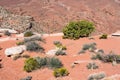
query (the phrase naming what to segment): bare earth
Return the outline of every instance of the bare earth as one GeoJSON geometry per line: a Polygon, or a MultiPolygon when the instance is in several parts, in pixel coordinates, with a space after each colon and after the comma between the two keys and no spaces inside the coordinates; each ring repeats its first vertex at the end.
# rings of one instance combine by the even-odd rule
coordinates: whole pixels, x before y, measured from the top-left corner
{"type": "MultiPolygon", "coordinates": [[[[69,76],[57,79],[60,80],[87,80],[89,74],[91,74],[97,72],[105,72],[107,76],[118,75],[115,80],[120,80],[120,74],[119,67],[120,69],[120,64],[116,65],[117,66],[112,66],[112,64],[106,63],[102,63],[100,60],[96,61],[99,66],[99,69],[95,70],[88,70],[86,67],[87,64],[93,61],[90,58],[91,54],[88,52],[84,54],[80,55],[77,55],[77,54],[81,48],[83,44],[89,43],[92,42],[96,42],[99,49],[104,49],[105,53],[109,53],[111,50],[115,52],[116,54],[120,54],[120,38],[111,37],[107,38],[109,39],[103,40],[98,39],[98,37],[95,37],[95,40],[90,40],[87,38],[83,38],[78,40],[74,40],[62,39],[62,37],[60,36],[50,36],[46,37],[45,36],[46,44],[43,43],[40,45],[44,46],[44,47],[46,51],[44,52],[48,52],[47,51],[55,48],[54,44],[53,46],[53,41],[58,40],[62,42],[63,44],[67,46],[67,53],[69,53],[65,56],[55,56],[57,57],[61,60],[64,65],[65,69],[66,67],[70,73],[69,76]],[[71,64],[75,61],[80,61],[80,64],[77,65],[73,68],[71,68],[71,64]]],[[[4,48],[1,50],[0,51],[0,57],[2,60],[3,69],[2,67],[0,70],[0,80],[19,80],[27,76],[31,76],[33,77],[32,80],[57,80],[53,75],[52,73],[53,71],[49,69],[45,68],[45,69],[36,70],[30,73],[26,73],[23,69],[25,59],[22,58],[15,61],[10,58],[5,56],[4,51],[5,49],[14,46],[16,46],[16,40],[7,40],[9,41],[4,41],[0,42],[0,47],[4,48]]],[[[42,57],[47,55],[44,54],[31,52],[23,52],[27,54],[29,54],[31,57],[40,56],[42,57]]]]}
{"type": "Polygon", "coordinates": [[[68,22],[78,20],[86,19],[91,21],[95,23],[96,29],[96,34],[105,33],[111,33],[117,31],[115,30],[120,30],[120,0],[0,0],[0,6],[4,6],[4,7],[9,9],[12,12],[16,14],[25,15],[31,15],[37,22],[41,22],[39,23],[45,27],[42,27],[45,32],[49,32],[50,33],[54,32],[58,32],[62,31],[63,28],[68,22]]]}

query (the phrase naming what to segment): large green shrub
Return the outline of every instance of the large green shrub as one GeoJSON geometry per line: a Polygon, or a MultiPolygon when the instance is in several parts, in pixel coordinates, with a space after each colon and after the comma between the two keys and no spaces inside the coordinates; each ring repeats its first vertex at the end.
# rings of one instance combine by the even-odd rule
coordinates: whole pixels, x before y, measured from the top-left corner
{"type": "Polygon", "coordinates": [[[33,58],[30,58],[25,61],[24,69],[26,72],[30,72],[34,70],[39,68],[39,65],[37,61],[33,58]]]}
{"type": "Polygon", "coordinates": [[[53,73],[55,77],[59,77],[66,76],[70,73],[66,70],[68,69],[62,68],[57,68],[59,69],[55,69],[53,73]]]}
{"type": "Polygon", "coordinates": [[[82,21],[71,22],[67,25],[65,27],[63,30],[64,35],[63,38],[75,39],[79,39],[81,37],[88,37],[95,29],[94,24],[93,23],[86,20],[82,20],[82,21]]]}

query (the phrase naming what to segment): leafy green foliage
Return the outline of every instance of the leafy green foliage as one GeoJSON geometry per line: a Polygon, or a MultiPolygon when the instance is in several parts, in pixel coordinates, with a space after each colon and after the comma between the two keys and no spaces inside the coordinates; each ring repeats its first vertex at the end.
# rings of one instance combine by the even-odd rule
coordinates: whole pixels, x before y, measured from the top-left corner
{"type": "Polygon", "coordinates": [[[26,45],[27,51],[31,51],[40,52],[44,52],[44,48],[35,42],[28,42],[26,45]]]}
{"type": "Polygon", "coordinates": [[[72,22],[71,21],[68,25],[67,24],[63,30],[64,35],[63,38],[74,39],[79,39],[81,37],[88,37],[95,29],[94,24],[93,23],[86,20],[81,20],[83,21],[78,21],[74,22],[76,21],[72,22]]]}
{"type": "Polygon", "coordinates": [[[107,39],[107,34],[103,34],[98,38],[101,39],[107,39]]]}
{"type": "Polygon", "coordinates": [[[33,35],[33,32],[32,31],[28,31],[24,33],[24,37],[29,37],[33,35]]]}
{"type": "Polygon", "coordinates": [[[55,77],[69,76],[67,75],[69,75],[69,71],[68,73],[67,69],[63,68],[57,68],[59,69],[55,69],[53,73],[55,77]]]}
{"type": "Polygon", "coordinates": [[[39,65],[37,61],[33,58],[28,58],[25,62],[24,69],[25,71],[30,72],[39,68],[39,65]]]}

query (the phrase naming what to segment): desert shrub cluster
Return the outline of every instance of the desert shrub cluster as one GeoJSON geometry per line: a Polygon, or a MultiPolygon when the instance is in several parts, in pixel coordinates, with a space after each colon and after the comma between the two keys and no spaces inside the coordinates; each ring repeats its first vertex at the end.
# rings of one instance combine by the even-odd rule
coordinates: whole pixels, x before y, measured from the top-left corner
{"type": "Polygon", "coordinates": [[[26,45],[27,51],[31,51],[40,52],[44,52],[44,48],[36,42],[31,41],[31,42],[26,43],[26,45]]]}
{"type": "Polygon", "coordinates": [[[4,34],[4,35],[9,36],[11,36],[11,33],[9,31],[5,31],[4,34]]]}
{"type": "Polygon", "coordinates": [[[103,72],[99,72],[101,73],[97,73],[91,74],[89,75],[88,80],[100,80],[104,78],[105,76],[106,78],[106,74],[103,72]]]}
{"type": "Polygon", "coordinates": [[[42,68],[47,67],[51,69],[61,68],[63,65],[61,61],[57,58],[53,57],[52,58],[46,57],[43,58],[37,57],[33,58],[28,58],[25,62],[24,69],[26,72],[30,72],[34,70],[42,68]]]}
{"type": "Polygon", "coordinates": [[[79,21],[75,21],[71,22],[65,26],[65,28],[63,30],[64,35],[63,38],[74,39],[79,39],[81,37],[88,37],[95,29],[94,24],[91,22],[86,20],[83,20],[79,21]]]}
{"type": "Polygon", "coordinates": [[[79,54],[87,52],[85,51],[88,50],[91,52],[95,52],[93,51],[96,50],[96,46],[97,44],[93,42],[94,43],[85,44],[81,47],[83,48],[77,53],[79,54]]]}
{"type": "Polygon", "coordinates": [[[98,69],[100,67],[95,63],[90,63],[86,66],[87,68],[88,69],[98,69]]]}

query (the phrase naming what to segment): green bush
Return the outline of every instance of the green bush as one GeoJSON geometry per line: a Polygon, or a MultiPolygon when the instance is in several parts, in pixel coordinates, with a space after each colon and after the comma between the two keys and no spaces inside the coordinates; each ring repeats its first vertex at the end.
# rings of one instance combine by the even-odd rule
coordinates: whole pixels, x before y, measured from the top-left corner
{"type": "Polygon", "coordinates": [[[33,58],[28,58],[25,62],[24,69],[26,72],[30,72],[39,68],[39,65],[37,61],[33,58]]]}
{"type": "Polygon", "coordinates": [[[63,38],[74,39],[79,39],[81,37],[88,37],[95,29],[94,24],[93,23],[86,20],[82,20],[83,21],[70,22],[68,25],[67,24],[63,30],[64,35],[63,38]]]}
{"type": "Polygon", "coordinates": [[[32,31],[28,31],[24,33],[24,37],[29,37],[33,35],[33,32],[32,31]]]}
{"type": "Polygon", "coordinates": [[[44,48],[35,42],[28,42],[26,45],[27,51],[31,51],[40,52],[44,52],[44,48]]]}
{"type": "Polygon", "coordinates": [[[63,68],[57,68],[59,69],[55,69],[53,73],[55,77],[57,77],[68,76],[69,72],[68,73],[67,69],[63,68]]]}
{"type": "Polygon", "coordinates": [[[48,63],[48,67],[55,69],[55,68],[59,68],[63,66],[62,62],[57,58],[56,58],[53,57],[49,59],[48,63]]]}
{"type": "Polygon", "coordinates": [[[98,38],[101,39],[107,39],[107,34],[103,34],[98,38]]]}
{"type": "Polygon", "coordinates": [[[54,41],[53,44],[58,48],[63,50],[67,50],[66,46],[63,46],[61,42],[59,41],[54,41]]]}

